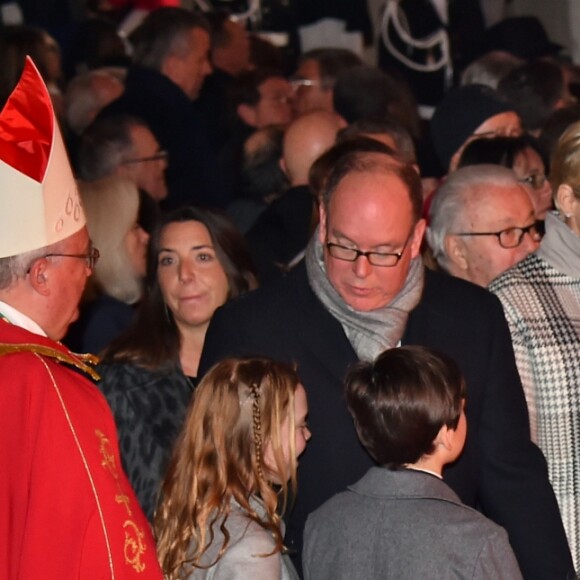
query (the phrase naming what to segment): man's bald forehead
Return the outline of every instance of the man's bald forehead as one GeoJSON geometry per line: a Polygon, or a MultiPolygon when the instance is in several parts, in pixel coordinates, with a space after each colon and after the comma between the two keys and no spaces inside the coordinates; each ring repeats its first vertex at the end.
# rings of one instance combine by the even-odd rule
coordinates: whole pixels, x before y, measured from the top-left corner
{"type": "Polygon", "coordinates": [[[415,168],[411,164],[405,163],[398,157],[384,152],[359,152],[355,151],[347,154],[338,160],[328,175],[323,192],[323,200],[327,208],[334,192],[342,181],[348,176],[354,173],[375,173],[392,175],[401,180],[408,190],[413,209],[413,216],[416,222],[420,219],[422,212],[422,205],[423,201],[421,179],[415,168]]]}

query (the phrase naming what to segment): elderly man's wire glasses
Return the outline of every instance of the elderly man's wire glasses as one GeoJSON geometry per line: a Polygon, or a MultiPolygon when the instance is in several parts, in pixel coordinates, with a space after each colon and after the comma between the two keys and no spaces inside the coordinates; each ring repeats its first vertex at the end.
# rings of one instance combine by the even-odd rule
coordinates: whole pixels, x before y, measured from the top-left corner
{"type": "Polygon", "coordinates": [[[458,236],[497,236],[500,246],[507,249],[518,247],[522,243],[524,235],[528,233],[533,241],[538,242],[541,240],[541,235],[538,222],[532,224],[525,227],[512,227],[496,232],[464,232],[451,234],[458,236]]]}
{"type": "Polygon", "coordinates": [[[530,186],[533,190],[538,190],[542,189],[548,178],[543,174],[539,173],[535,173],[528,176],[517,180],[521,183],[524,183],[530,186]]]}
{"type": "Polygon", "coordinates": [[[363,251],[338,244],[330,242],[326,242],[326,247],[330,255],[334,258],[345,261],[352,262],[356,262],[360,256],[364,256],[371,265],[381,267],[395,267],[403,255],[410,238],[410,235],[405,242],[404,246],[399,252],[389,253],[369,251],[363,251]]]}
{"type": "Polygon", "coordinates": [[[132,158],[125,160],[120,163],[123,165],[136,164],[140,163],[156,161],[164,160],[167,161],[168,159],[168,151],[162,150],[153,155],[144,157],[136,158],[132,158]]]}
{"type": "MultiPolygon", "coordinates": [[[[35,261],[41,259],[56,257],[65,257],[72,258],[81,259],[85,260],[87,268],[93,270],[95,267],[100,257],[100,253],[98,249],[92,246],[87,253],[81,254],[52,253],[49,253],[38,257],[35,261]]],[[[32,265],[28,268],[27,273],[31,273],[30,272],[32,265]]]]}

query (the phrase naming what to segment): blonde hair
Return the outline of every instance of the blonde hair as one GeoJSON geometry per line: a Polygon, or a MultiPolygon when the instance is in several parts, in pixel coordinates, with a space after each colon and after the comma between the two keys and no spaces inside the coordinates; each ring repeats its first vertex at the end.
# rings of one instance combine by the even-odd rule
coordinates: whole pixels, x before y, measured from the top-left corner
{"type": "Polygon", "coordinates": [[[289,492],[287,480],[290,479],[292,494],[296,491],[296,468],[294,398],[299,379],[294,369],[283,363],[264,358],[233,358],[223,360],[210,369],[201,382],[190,405],[184,426],[175,448],[162,489],[162,498],[155,516],[158,556],[166,578],[170,580],[186,577],[194,568],[206,568],[219,560],[228,547],[229,539],[226,523],[233,499],[244,509],[249,518],[272,534],[275,542],[273,553],[284,551],[280,517],[276,508],[286,509],[289,492]],[[214,526],[218,526],[225,538],[216,560],[208,565],[201,565],[202,558],[214,540],[214,526]],[[269,443],[272,447],[276,472],[280,474],[281,488],[278,494],[268,480],[269,468],[264,459],[264,450],[269,443]],[[290,425],[289,450],[290,474],[283,452],[281,426],[287,417],[290,425]],[[250,505],[250,496],[258,496],[264,504],[266,515],[262,519],[250,505]]]}
{"type": "Polygon", "coordinates": [[[550,180],[555,197],[560,185],[568,185],[572,190],[576,198],[580,198],[580,121],[570,125],[560,138],[556,148],[552,156],[550,171],[550,180]]]}
{"type": "Polygon", "coordinates": [[[142,292],[142,281],[131,265],[131,261],[125,246],[125,237],[137,220],[139,208],[139,192],[135,184],[127,179],[116,177],[109,177],[91,182],[79,182],[79,190],[85,210],[89,235],[94,245],[100,252],[100,259],[95,267],[93,275],[96,283],[103,292],[127,304],[134,304],[140,299],[142,292]]]}

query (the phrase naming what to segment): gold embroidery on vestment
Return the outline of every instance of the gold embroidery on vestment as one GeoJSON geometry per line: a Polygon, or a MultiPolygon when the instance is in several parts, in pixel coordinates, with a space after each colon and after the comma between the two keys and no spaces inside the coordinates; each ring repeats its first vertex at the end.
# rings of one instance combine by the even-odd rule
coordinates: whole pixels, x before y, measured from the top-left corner
{"type": "Polygon", "coordinates": [[[48,357],[75,367],[89,375],[94,381],[99,381],[100,377],[90,365],[95,365],[99,362],[99,358],[91,354],[76,354],[74,355],[65,353],[57,349],[46,346],[30,343],[11,344],[3,343],[0,346],[0,356],[16,353],[25,352],[29,352],[48,357]]]}
{"type": "Polygon", "coordinates": [[[130,563],[137,572],[141,572],[145,570],[146,566],[141,560],[142,555],[146,550],[146,546],[143,541],[144,535],[143,533],[132,520],[128,520],[124,523],[125,535],[125,541],[124,552],[126,562],[130,563]]]}
{"type": "MultiPolygon", "coordinates": [[[[133,520],[126,520],[123,526],[125,531],[124,538],[124,550],[125,562],[133,567],[137,572],[141,572],[145,570],[146,566],[141,559],[147,548],[143,541],[144,533],[133,520]]],[[[101,465],[114,479],[117,490],[115,497],[115,501],[125,507],[128,516],[132,516],[132,511],[130,507],[130,498],[124,493],[119,480],[119,473],[117,468],[112,446],[107,436],[97,428],[95,434],[99,440],[99,450],[103,459],[101,465]]]]}

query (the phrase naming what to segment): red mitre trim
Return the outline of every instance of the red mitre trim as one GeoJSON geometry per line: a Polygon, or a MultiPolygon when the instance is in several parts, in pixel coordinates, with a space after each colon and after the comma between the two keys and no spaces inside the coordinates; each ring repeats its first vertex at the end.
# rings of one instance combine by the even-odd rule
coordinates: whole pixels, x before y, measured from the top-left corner
{"type": "Polygon", "coordinates": [[[52,146],[55,120],[51,99],[41,76],[30,57],[26,57],[24,69],[18,84],[10,96],[4,108],[0,113],[0,159],[15,169],[40,183],[44,178],[52,146]]]}

